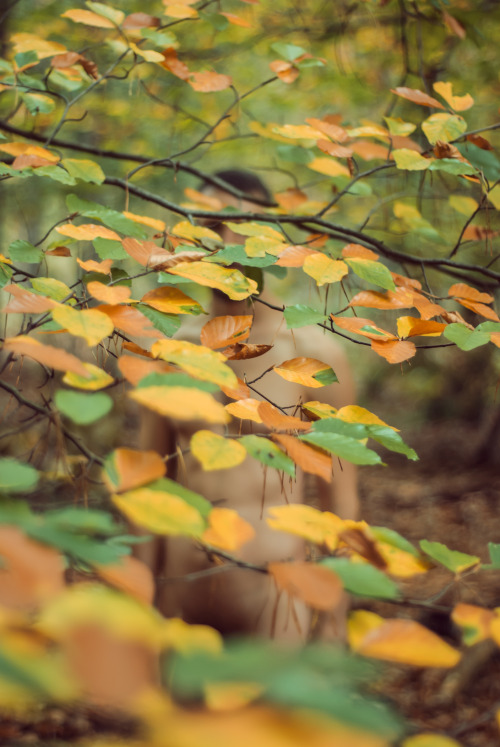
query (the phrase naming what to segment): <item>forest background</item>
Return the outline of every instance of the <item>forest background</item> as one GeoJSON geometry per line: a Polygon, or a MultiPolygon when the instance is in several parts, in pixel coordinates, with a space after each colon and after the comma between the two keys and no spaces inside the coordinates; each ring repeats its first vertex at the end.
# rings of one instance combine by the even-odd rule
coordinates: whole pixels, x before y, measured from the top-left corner
{"type": "MultiPolygon", "coordinates": [[[[3,323],[2,526],[0,693],[4,703],[3,734],[13,741],[29,734],[96,745],[108,729],[128,744],[163,744],[166,731],[172,745],[228,744],[245,733],[248,744],[312,744],[421,745],[491,744],[496,737],[500,694],[493,684],[500,630],[495,581],[500,563],[495,505],[499,493],[495,467],[500,419],[496,402],[500,324],[493,305],[500,274],[496,262],[500,167],[497,154],[499,14],[498,3],[462,1],[297,3],[248,0],[151,3],[144,13],[135,0],[119,4],[19,1],[3,12],[0,93],[3,323]],[[298,534],[318,547],[322,559],[275,581],[319,610],[340,585],[356,596],[348,637],[355,656],[316,646],[288,653],[254,640],[223,648],[217,633],[160,619],[144,599],[145,575],[129,558],[132,541],[116,508],[151,531],[150,507],[162,501],[161,533],[190,535],[221,562],[236,563],[243,523],[221,524],[216,510],[168,483],[161,458],[128,449],[136,424],[130,394],[151,408],[172,415],[174,398],[201,399],[201,415],[213,423],[212,389],[235,384],[221,356],[254,355],[243,343],[249,328],[239,320],[196,349],[169,342],[186,315],[198,314],[214,287],[236,300],[258,295],[262,277],[282,295],[288,329],[319,323],[344,340],[360,390],[361,409],[335,414],[320,405],[301,411],[311,430],[301,435],[290,420],[264,421],[274,439],[245,447],[257,470],[278,457],[281,470],[321,471],[327,452],[360,464],[364,523],[333,525],[330,516],[281,516],[276,529],[298,534]],[[215,184],[213,173],[236,164],[260,174],[274,195],[257,215],[208,205],[199,184],[215,184]],[[244,246],[225,247],[205,225],[207,209],[248,237],[244,246]],[[153,329],[158,336],[155,362],[136,347],[153,329]],[[163,688],[151,688],[147,674],[161,655],[163,688]],[[377,693],[396,697],[396,708],[374,698],[377,693]],[[374,675],[371,659],[393,662],[374,675]],[[227,269],[235,261],[247,268],[247,277],[227,269]],[[476,679],[489,685],[471,696],[476,679]]],[[[334,386],[334,371],[319,359],[289,362],[271,373],[302,384],[334,386]]],[[[236,441],[197,448],[201,463],[215,447],[222,468],[231,468],[236,441]]],[[[248,393],[236,398],[236,417],[248,417],[248,393]]]]}

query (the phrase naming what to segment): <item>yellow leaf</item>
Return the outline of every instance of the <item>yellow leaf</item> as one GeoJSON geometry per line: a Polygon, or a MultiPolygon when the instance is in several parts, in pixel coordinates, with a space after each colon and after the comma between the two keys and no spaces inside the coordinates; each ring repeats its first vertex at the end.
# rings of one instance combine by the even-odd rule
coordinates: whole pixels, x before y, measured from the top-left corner
{"type": "Polygon", "coordinates": [[[500,185],[495,185],[488,193],[488,199],[493,205],[497,210],[500,210],[500,185]]]}
{"type": "Polygon", "coordinates": [[[179,314],[191,314],[204,311],[199,303],[185,294],[184,292],[177,288],[169,286],[165,286],[148,291],[141,299],[142,302],[164,313],[179,314]]]}
{"type": "Polygon", "coordinates": [[[227,508],[213,508],[208,517],[209,525],[201,537],[201,541],[206,544],[231,552],[237,551],[241,546],[254,538],[255,532],[253,526],[243,519],[235,510],[227,508]]]}
{"type": "MultiPolygon", "coordinates": [[[[115,24],[107,18],[91,11],[82,9],[71,9],[61,14],[61,17],[69,18],[72,21],[95,27],[106,28],[115,28],[115,24]]],[[[122,19],[117,22],[121,23],[125,15],[120,11],[114,11],[120,15],[122,19]]]]}
{"type": "Polygon", "coordinates": [[[349,645],[353,651],[357,651],[364,638],[372,631],[380,627],[384,623],[384,618],[373,612],[365,610],[356,610],[349,615],[347,631],[349,645]]]}
{"type": "Polygon", "coordinates": [[[258,286],[256,281],[246,277],[238,269],[226,269],[215,264],[201,261],[188,262],[183,262],[168,270],[170,274],[178,275],[186,278],[200,285],[217,289],[223,292],[232,300],[242,300],[258,291],[258,286]]]}
{"type": "Polygon", "coordinates": [[[296,139],[315,140],[320,139],[324,136],[321,131],[308,125],[287,125],[281,126],[274,126],[272,130],[273,132],[287,138],[296,139]]]}
{"type": "Polygon", "coordinates": [[[325,175],[332,177],[341,176],[350,176],[349,170],[346,166],[332,158],[320,157],[314,159],[307,164],[308,168],[325,175]]]}
{"type": "Polygon", "coordinates": [[[123,215],[127,218],[139,224],[145,225],[154,229],[159,232],[164,232],[166,228],[164,221],[146,216],[138,215],[127,211],[123,211],[123,215]]]}
{"type": "Polygon", "coordinates": [[[464,111],[472,107],[474,103],[473,97],[469,94],[458,96],[453,95],[453,87],[451,82],[438,81],[433,84],[434,89],[449,105],[454,111],[464,111]]]}
{"type": "Polygon", "coordinates": [[[325,255],[318,252],[312,255],[307,256],[304,262],[303,267],[304,272],[315,279],[318,287],[328,283],[339,282],[344,276],[348,274],[348,266],[341,260],[333,260],[325,255]]]}
{"type": "Polygon", "coordinates": [[[278,242],[272,238],[264,236],[258,236],[254,237],[250,237],[245,243],[245,251],[248,257],[264,257],[266,253],[276,256],[282,252],[286,245],[281,238],[278,242]]]}
{"type": "Polygon", "coordinates": [[[371,622],[372,627],[364,635],[354,636],[355,642],[354,650],[361,655],[414,666],[451,668],[457,664],[461,657],[460,653],[432,632],[414,620],[404,619],[389,619],[376,626],[371,622]]]}
{"type": "Polygon", "coordinates": [[[200,419],[213,424],[224,424],[230,419],[223,405],[216,401],[210,393],[190,387],[174,386],[151,386],[137,389],[129,393],[129,396],[137,402],[162,415],[182,420],[196,420],[200,419]]]}
{"type": "Polygon", "coordinates": [[[268,525],[273,529],[297,535],[315,544],[324,545],[331,551],[337,548],[339,535],[345,528],[345,522],[334,514],[326,511],[320,511],[310,506],[298,504],[288,504],[288,505],[273,507],[269,509],[270,516],[267,520],[268,525]]]}
{"type": "Polygon", "coordinates": [[[62,305],[51,311],[54,320],[68,331],[72,335],[84,338],[89,346],[95,345],[113,333],[114,327],[110,318],[105,314],[99,311],[93,309],[81,311],[62,305]]]}
{"type": "Polygon", "coordinates": [[[114,240],[121,240],[117,233],[103,226],[95,224],[88,224],[76,226],[70,223],[56,227],[56,231],[61,234],[77,240],[86,241],[92,241],[97,238],[102,238],[114,240]]]}
{"type": "Polygon", "coordinates": [[[182,221],[174,226],[171,230],[171,233],[177,237],[196,240],[205,239],[203,238],[212,239],[219,242],[221,241],[219,234],[204,226],[194,225],[187,221],[182,221]]]}
{"type": "Polygon", "coordinates": [[[440,336],[446,327],[446,324],[430,320],[422,320],[421,318],[416,318],[407,316],[397,318],[398,337],[405,338],[413,336],[424,336],[433,337],[440,336]]]}
{"type": "Polygon", "coordinates": [[[156,451],[143,451],[126,448],[118,448],[109,455],[106,459],[105,467],[102,474],[103,480],[110,492],[122,492],[137,488],[152,482],[164,476],[166,468],[164,461],[156,451]]]}
{"type": "Polygon", "coordinates": [[[268,123],[267,125],[263,125],[257,121],[253,121],[249,123],[249,129],[253,132],[263,137],[274,140],[279,142],[288,143],[288,138],[278,134],[275,130],[278,126],[274,123],[268,123]]]}
{"type": "Polygon", "coordinates": [[[164,11],[165,15],[179,19],[195,18],[199,16],[197,10],[186,5],[179,3],[173,3],[166,6],[164,11]]]}
{"type": "Polygon", "coordinates": [[[222,651],[223,645],[223,640],[221,635],[212,627],[205,625],[195,625],[187,623],[181,619],[177,618],[171,618],[164,621],[163,636],[163,642],[166,649],[173,649],[185,654],[203,651],[216,654],[222,651]]]}
{"type": "MultiPolygon", "coordinates": [[[[448,199],[450,206],[459,213],[468,217],[477,209],[478,205],[477,201],[474,198],[460,195],[451,195],[448,199]]],[[[497,194],[500,198],[500,188],[496,186],[497,194]]],[[[487,197],[491,200],[491,193],[495,190],[491,190],[487,197]]]]}
{"type": "Polygon", "coordinates": [[[225,410],[233,416],[242,419],[247,419],[257,423],[262,423],[262,419],[258,412],[261,402],[252,398],[246,398],[230,403],[225,406],[225,410]]]}
{"type": "Polygon", "coordinates": [[[195,433],[191,439],[190,446],[192,453],[201,464],[204,470],[209,471],[221,469],[228,469],[236,466],[243,462],[246,457],[246,450],[238,441],[229,439],[207,430],[200,430],[195,433]]]}
{"type": "Polygon", "coordinates": [[[114,382],[114,378],[96,365],[82,361],[83,366],[88,373],[89,379],[72,372],[66,372],[63,378],[64,383],[75,388],[91,391],[96,391],[105,388],[114,382]]]}
{"type": "Polygon", "coordinates": [[[401,743],[401,747],[462,747],[461,743],[449,737],[443,735],[432,733],[424,733],[407,738],[401,743]]]}
{"type": "Polygon", "coordinates": [[[274,239],[275,242],[284,242],[284,237],[280,232],[270,226],[252,222],[245,222],[239,223],[228,221],[224,223],[230,230],[243,236],[254,237],[266,237],[270,239],[274,239]]]}
{"type": "Polygon", "coordinates": [[[101,626],[107,630],[115,637],[139,642],[150,649],[159,650],[163,647],[163,635],[164,621],[160,614],[150,605],[145,604],[130,596],[101,584],[87,583],[79,583],[68,587],[54,600],[43,608],[37,627],[40,631],[58,640],[64,640],[74,629],[90,623],[101,626]]]}
{"type": "Polygon", "coordinates": [[[256,683],[231,681],[230,683],[222,682],[213,682],[207,683],[204,687],[205,703],[208,709],[215,711],[225,711],[239,709],[245,706],[260,697],[264,690],[264,686],[256,683]]]}
{"type": "Polygon", "coordinates": [[[58,155],[41,146],[31,145],[29,143],[17,142],[12,142],[10,143],[0,143],[0,150],[14,156],[23,155],[32,155],[37,156],[53,163],[57,163],[60,159],[58,155]]]}
{"type": "Polygon", "coordinates": [[[115,505],[135,524],[157,534],[200,537],[205,528],[205,522],[198,510],[176,495],[165,490],[153,490],[149,488],[143,487],[117,495],[113,495],[112,499],[115,505]]]}
{"type": "Polygon", "coordinates": [[[387,542],[379,540],[376,543],[376,550],[379,552],[386,564],[385,571],[391,575],[400,578],[410,578],[421,573],[425,573],[431,568],[431,564],[427,562],[422,558],[409,552],[407,552],[387,542]]]}
{"type": "Polygon", "coordinates": [[[68,50],[62,44],[42,38],[34,34],[22,32],[12,35],[11,40],[14,46],[13,53],[15,55],[33,51],[37,54],[39,60],[57,55],[65,54],[68,50]]]}
{"type": "Polygon", "coordinates": [[[220,353],[203,346],[180,340],[164,339],[153,344],[152,349],[153,356],[177,365],[189,374],[199,379],[212,382],[220,386],[227,386],[233,388],[237,386],[237,378],[233,371],[223,362],[227,359],[220,353]]]}
{"type": "Polygon", "coordinates": [[[320,418],[321,419],[331,417],[335,417],[337,414],[337,409],[329,404],[322,403],[318,401],[309,401],[302,405],[302,409],[307,411],[306,414],[310,413],[316,417],[312,419],[320,418]]]}
{"type": "Polygon", "coordinates": [[[165,57],[160,53],[154,50],[146,49],[142,49],[132,42],[129,42],[130,49],[136,54],[141,57],[148,62],[157,63],[165,63],[165,57]]]}
{"type": "Polygon", "coordinates": [[[408,170],[424,170],[428,168],[432,161],[432,159],[425,158],[415,151],[407,148],[400,149],[396,149],[392,151],[392,155],[396,163],[397,169],[408,170]]]}
{"type": "Polygon", "coordinates": [[[336,376],[329,365],[316,359],[303,357],[300,357],[285,361],[278,365],[274,366],[274,371],[286,380],[308,387],[316,388],[324,386],[337,380],[336,376]]]}
{"type": "Polygon", "coordinates": [[[108,286],[103,283],[96,281],[87,282],[87,288],[90,294],[97,300],[106,304],[115,305],[128,301],[131,294],[131,290],[129,287],[116,285],[114,286],[108,286]]]}
{"type": "Polygon", "coordinates": [[[398,431],[399,429],[390,426],[373,413],[362,407],[354,405],[349,405],[339,409],[337,413],[337,417],[346,422],[355,423],[359,423],[367,425],[380,425],[392,428],[393,430],[398,431]]]}
{"type": "Polygon", "coordinates": [[[462,629],[463,638],[466,645],[473,645],[490,637],[492,623],[495,619],[495,613],[491,610],[479,606],[463,603],[459,603],[454,608],[451,617],[454,623],[462,629]]]}

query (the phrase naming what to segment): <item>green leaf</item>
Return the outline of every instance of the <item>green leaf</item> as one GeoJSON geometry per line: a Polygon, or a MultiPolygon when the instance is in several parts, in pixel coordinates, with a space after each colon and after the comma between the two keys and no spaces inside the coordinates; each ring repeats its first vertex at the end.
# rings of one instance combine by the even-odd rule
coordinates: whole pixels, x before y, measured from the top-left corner
{"type": "Polygon", "coordinates": [[[379,262],[367,259],[359,258],[346,258],[345,262],[353,271],[357,275],[364,280],[388,290],[395,290],[395,284],[391,274],[387,267],[379,262]]]}
{"type": "Polygon", "coordinates": [[[459,115],[440,112],[433,114],[424,121],[421,126],[430,144],[435,145],[437,141],[441,141],[447,143],[452,141],[459,137],[467,129],[467,122],[459,115]]]}
{"type": "Polygon", "coordinates": [[[306,305],[300,304],[285,307],[284,315],[288,329],[298,328],[318,323],[325,323],[328,317],[323,313],[316,310],[306,305]]]}
{"type": "Polygon", "coordinates": [[[296,145],[280,144],[276,149],[277,155],[284,160],[299,165],[308,165],[314,158],[314,154],[309,150],[296,145]]]}
{"type": "Polygon", "coordinates": [[[491,566],[496,569],[500,569],[500,544],[490,542],[488,545],[488,549],[490,556],[491,562],[491,566]]]}
{"type": "Polygon", "coordinates": [[[99,15],[103,16],[117,25],[121,24],[124,18],[124,14],[123,12],[103,3],[98,2],[94,2],[91,0],[86,0],[85,5],[99,15]]]}
{"type": "Polygon", "coordinates": [[[39,277],[31,279],[31,283],[33,290],[37,293],[48,297],[56,301],[61,302],[66,298],[71,295],[72,292],[68,286],[61,281],[54,278],[44,277],[39,277]]]}
{"type": "Polygon", "coordinates": [[[151,307],[145,304],[137,304],[136,308],[147,318],[151,321],[154,327],[168,337],[172,337],[177,332],[181,325],[181,321],[178,315],[165,313],[151,307]]]}
{"type": "Polygon", "coordinates": [[[74,422],[79,425],[88,425],[98,420],[106,415],[113,408],[113,400],[107,394],[100,392],[91,394],[82,392],[65,390],[60,389],[55,393],[55,402],[57,407],[63,414],[74,422]]]}
{"type": "Polygon", "coordinates": [[[405,455],[409,459],[413,461],[418,461],[418,454],[411,448],[405,444],[399,433],[395,431],[390,427],[377,425],[367,425],[366,428],[369,436],[376,441],[391,451],[405,455]]]}
{"type": "Polygon", "coordinates": [[[101,238],[96,238],[92,243],[100,259],[103,260],[107,259],[120,260],[128,258],[128,255],[119,241],[101,238]]]}
{"type": "Polygon", "coordinates": [[[282,42],[276,42],[271,45],[271,49],[282,58],[290,62],[292,62],[297,58],[301,56],[306,53],[306,50],[296,45],[282,42]]]}
{"type": "Polygon", "coordinates": [[[37,470],[30,465],[9,457],[0,457],[0,491],[5,492],[27,492],[33,490],[37,484],[39,479],[39,474],[37,470]]]}
{"type": "Polygon", "coordinates": [[[391,135],[400,136],[408,136],[412,134],[416,128],[416,125],[412,123],[406,122],[399,118],[384,117],[384,119],[391,135]]]}
{"type": "Polygon", "coordinates": [[[209,501],[199,494],[184,487],[178,483],[165,477],[147,485],[148,489],[161,492],[167,492],[177,496],[198,511],[205,520],[212,509],[212,505],[209,501]]]}
{"type": "Polygon", "coordinates": [[[403,551],[411,554],[418,558],[420,554],[416,548],[404,537],[394,530],[386,527],[379,527],[371,526],[371,530],[376,540],[385,542],[403,551]]]}
{"type": "Polygon", "coordinates": [[[21,68],[29,64],[37,64],[39,60],[38,55],[34,50],[28,50],[28,51],[16,54],[14,59],[18,68],[21,68]]]}
{"type": "Polygon", "coordinates": [[[351,176],[343,175],[339,175],[332,178],[332,184],[340,191],[347,188],[347,194],[355,196],[369,196],[373,194],[372,188],[368,181],[360,179],[352,183],[352,179],[351,176]]]}
{"type": "MultiPolygon", "coordinates": [[[[382,464],[380,456],[372,450],[367,448],[364,444],[357,440],[337,433],[321,432],[313,431],[313,432],[301,435],[300,439],[324,449],[355,464],[364,465],[382,464]]],[[[319,422],[328,422],[326,421],[316,421],[319,422]]]]}
{"type": "Polygon", "coordinates": [[[32,170],[33,175],[40,177],[47,177],[57,182],[71,186],[75,186],[75,179],[66,171],[58,165],[47,165],[32,170]]]}
{"type": "Polygon", "coordinates": [[[141,226],[135,222],[127,218],[117,211],[105,207],[97,203],[82,199],[74,194],[69,194],[66,199],[68,210],[72,213],[76,212],[85,217],[97,219],[101,221],[110,228],[134,238],[141,239],[147,238],[147,234],[141,226]]]}
{"type": "Polygon", "coordinates": [[[12,269],[9,265],[0,262],[0,288],[2,288],[9,283],[12,277],[13,273],[12,269]]]}
{"type": "Polygon", "coordinates": [[[482,149],[470,142],[464,143],[456,143],[455,145],[463,156],[474,166],[481,171],[489,181],[494,182],[500,179],[500,161],[494,152],[482,149]]]}
{"type": "Polygon", "coordinates": [[[45,521],[62,530],[81,534],[111,536],[118,534],[122,531],[123,527],[116,523],[111,513],[97,509],[80,508],[73,506],[68,506],[63,508],[50,510],[44,514],[45,521]]]}
{"type": "Polygon", "coordinates": [[[240,442],[251,456],[266,465],[285,472],[294,478],[295,475],[295,466],[293,461],[272,442],[268,439],[254,435],[247,435],[240,439],[240,442]]]}
{"type": "Polygon", "coordinates": [[[61,165],[65,168],[72,177],[85,182],[100,184],[105,180],[105,175],[100,166],[94,161],[86,159],[72,159],[66,158],[61,161],[61,165]]]}
{"type": "Polygon", "coordinates": [[[394,581],[393,581],[381,571],[368,563],[355,563],[345,558],[327,558],[320,563],[333,571],[339,576],[346,591],[355,595],[365,597],[371,597],[383,599],[398,599],[400,596],[400,592],[394,581]]]}
{"type": "Polygon", "coordinates": [[[403,170],[418,171],[428,169],[431,162],[430,160],[423,157],[416,151],[404,148],[402,149],[396,149],[392,152],[397,168],[403,170]]]}
{"type": "Polygon", "coordinates": [[[455,573],[459,573],[478,564],[481,561],[479,557],[474,556],[457,551],[451,550],[443,544],[438,542],[431,542],[423,539],[420,543],[421,550],[434,560],[444,566],[449,570],[455,573]]]}
{"type": "Polygon", "coordinates": [[[136,388],[143,388],[153,386],[173,386],[190,387],[209,392],[214,392],[219,391],[219,387],[214,383],[193,378],[187,374],[181,373],[151,373],[141,379],[136,388]]]}
{"type": "Polygon", "coordinates": [[[148,39],[156,46],[162,50],[169,47],[177,48],[179,46],[176,38],[173,34],[166,30],[158,30],[150,28],[145,28],[140,30],[142,37],[148,39]]]}
{"type": "Polygon", "coordinates": [[[462,323],[451,323],[444,329],[443,334],[444,337],[457,345],[461,349],[465,351],[471,350],[488,343],[490,340],[490,333],[479,329],[471,330],[462,323]]]}
{"type": "Polygon", "coordinates": [[[267,267],[272,265],[277,261],[278,257],[267,254],[263,257],[248,257],[243,246],[235,244],[233,245],[228,245],[221,250],[206,259],[205,261],[218,263],[226,266],[235,263],[245,266],[252,267],[267,267]]]}
{"type": "Polygon", "coordinates": [[[52,112],[55,107],[55,101],[50,97],[42,94],[34,93],[21,93],[21,97],[31,115],[35,116],[40,113],[45,114],[52,112]]]}
{"type": "Polygon", "coordinates": [[[19,239],[11,243],[9,247],[9,257],[15,262],[39,263],[43,259],[44,255],[42,251],[38,249],[29,242],[24,240],[19,239]]]}
{"type": "Polygon", "coordinates": [[[224,16],[220,14],[216,13],[211,13],[213,14],[208,14],[203,17],[218,31],[222,31],[226,29],[229,25],[228,19],[224,16]]]}
{"type": "Polygon", "coordinates": [[[437,159],[432,162],[429,167],[429,171],[443,171],[455,175],[477,175],[477,171],[475,167],[470,164],[465,163],[459,160],[451,158],[445,158],[441,159],[437,159]]]}

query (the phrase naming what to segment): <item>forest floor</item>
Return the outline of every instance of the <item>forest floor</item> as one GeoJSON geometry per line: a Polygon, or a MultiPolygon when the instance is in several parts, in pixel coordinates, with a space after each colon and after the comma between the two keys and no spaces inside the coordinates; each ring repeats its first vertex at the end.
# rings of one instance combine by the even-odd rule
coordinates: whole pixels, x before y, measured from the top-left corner
{"type": "MultiPolygon", "coordinates": [[[[418,463],[394,456],[387,460],[388,468],[361,468],[360,473],[362,516],[370,525],[388,527],[397,531],[417,546],[420,539],[444,543],[451,549],[479,556],[482,562],[489,563],[488,542],[500,543],[500,470],[497,465],[470,466],[467,451],[470,441],[469,429],[461,423],[442,425],[428,425],[418,439],[408,440],[420,456],[418,463]]],[[[441,669],[425,669],[384,665],[377,691],[392,700],[398,710],[415,729],[448,734],[467,747],[490,747],[500,744],[500,724],[495,713],[500,710],[500,650],[488,641],[467,657],[467,663],[458,676],[441,669]]],[[[493,608],[500,605],[499,571],[476,572],[457,580],[446,569],[435,568],[426,574],[417,576],[403,584],[405,597],[420,603],[412,607],[361,600],[359,606],[387,617],[413,617],[432,629],[453,645],[460,645],[460,636],[450,623],[449,614],[435,609],[442,606],[450,608],[461,602],[493,608]]]]}

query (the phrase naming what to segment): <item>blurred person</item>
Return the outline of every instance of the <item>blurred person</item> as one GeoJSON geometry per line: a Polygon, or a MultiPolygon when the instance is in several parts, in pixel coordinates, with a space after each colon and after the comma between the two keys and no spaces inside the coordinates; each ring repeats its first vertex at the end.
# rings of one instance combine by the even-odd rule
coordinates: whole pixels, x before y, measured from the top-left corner
{"type": "MultiPolygon", "coordinates": [[[[291,642],[304,642],[311,636],[340,641],[345,637],[347,597],[329,614],[321,614],[314,624],[310,609],[300,600],[291,600],[286,593],[279,595],[270,575],[243,568],[229,568],[197,576],[196,572],[214,567],[205,550],[189,539],[178,537],[155,537],[151,542],[137,546],[137,555],[149,565],[158,581],[157,606],[165,616],[182,617],[186,622],[211,625],[224,634],[255,634],[291,642]]],[[[168,475],[186,487],[202,495],[215,505],[234,509],[255,528],[256,535],[236,553],[241,560],[257,565],[306,558],[306,544],[301,538],[270,529],[265,519],[269,508],[290,503],[306,503],[334,513],[345,519],[358,519],[358,497],[355,465],[333,458],[334,477],[331,483],[297,469],[296,480],[287,480],[275,469],[265,468],[249,457],[236,468],[206,472],[191,455],[187,454],[185,460],[168,460],[168,475]],[[177,462],[173,474],[172,461],[177,462]]],[[[345,353],[332,335],[315,326],[289,331],[283,328],[283,315],[261,303],[236,302],[214,291],[210,312],[214,316],[254,314],[250,337],[253,342],[274,345],[264,357],[228,362],[239,378],[251,382],[270,366],[300,356],[320,359],[332,367],[340,382],[320,389],[287,382],[271,371],[255,384],[263,398],[283,408],[318,399],[337,408],[354,403],[355,393],[353,379],[345,353]]],[[[192,435],[207,424],[196,422],[173,422],[145,409],[141,418],[140,448],[157,450],[163,455],[188,448],[192,435]]],[[[251,197],[271,197],[265,185],[253,174],[239,170],[219,171],[217,176],[246,194],[248,199],[240,200],[218,188],[210,187],[203,193],[250,213],[258,209],[251,197]]],[[[178,337],[197,343],[205,318],[192,317],[183,325],[178,337]]],[[[234,419],[229,425],[230,432],[243,434],[263,432],[256,423],[234,419]]],[[[217,229],[225,243],[243,243],[244,239],[222,224],[217,229]]],[[[224,433],[224,426],[211,426],[215,432],[224,433]]],[[[274,301],[264,290],[263,300],[274,301]]],[[[259,398],[252,390],[251,397],[259,398]]]]}

